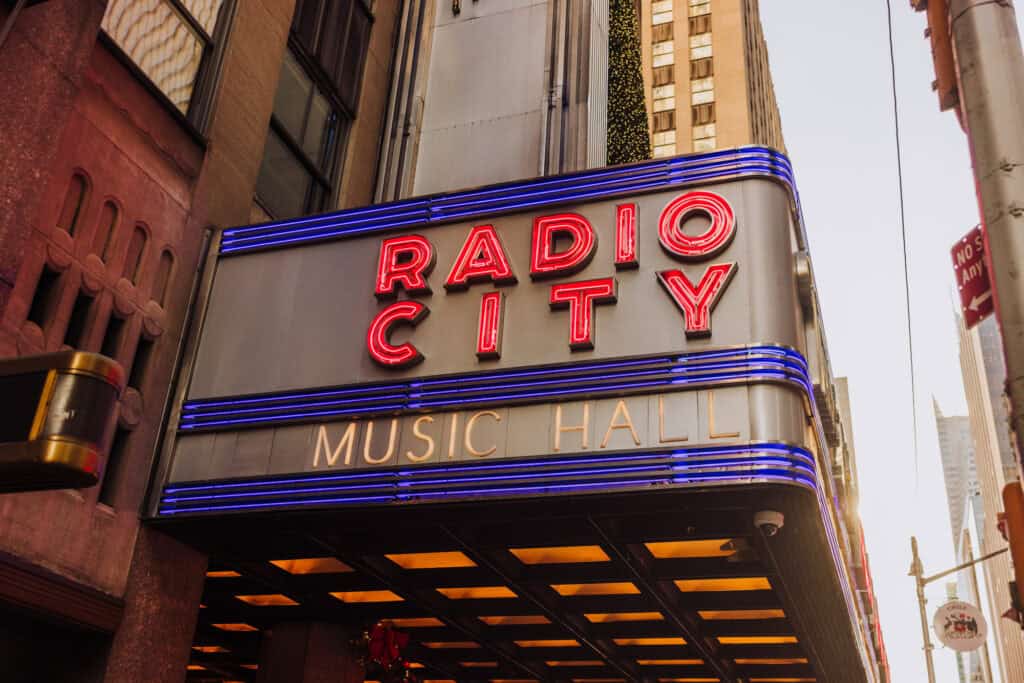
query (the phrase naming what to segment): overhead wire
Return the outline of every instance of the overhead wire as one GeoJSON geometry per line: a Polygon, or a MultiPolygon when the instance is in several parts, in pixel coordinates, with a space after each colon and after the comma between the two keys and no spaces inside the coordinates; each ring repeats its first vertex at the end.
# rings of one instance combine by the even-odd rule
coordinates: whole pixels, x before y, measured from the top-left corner
{"type": "Polygon", "coordinates": [[[920,480],[916,383],[911,308],[911,295],[909,277],[909,259],[907,233],[905,216],[904,185],[902,169],[902,150],[899,117],[898,94],[896,76],[893,19],[892,5],[891,0],[886,0],[889,51],[895,140],[900,229],[903,260],[904,289],[907,327],[907,340],[911,395],[911,410],[912,416],[915,495],[918,491],[920,480]]]}

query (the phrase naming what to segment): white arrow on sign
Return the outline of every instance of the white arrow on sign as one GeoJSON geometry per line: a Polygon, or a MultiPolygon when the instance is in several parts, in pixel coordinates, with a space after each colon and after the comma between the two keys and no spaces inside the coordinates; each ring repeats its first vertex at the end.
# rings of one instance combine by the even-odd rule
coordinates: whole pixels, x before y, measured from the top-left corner
{"type": "Polygon", "coordinates": [[[984,302],[991,297],[992,293],[990,290],[979,296],[972,297],[970,302],[968,308],[973,311],[977,311],[980,305],[984,302]]]}

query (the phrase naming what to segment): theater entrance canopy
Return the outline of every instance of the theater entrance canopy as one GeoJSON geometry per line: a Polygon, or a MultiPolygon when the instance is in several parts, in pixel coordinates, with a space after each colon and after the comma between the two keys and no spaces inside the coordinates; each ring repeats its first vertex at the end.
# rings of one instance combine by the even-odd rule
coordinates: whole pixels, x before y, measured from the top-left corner
{"type": "Polygon", "coordinates": [[[196,638],[195,676],[253,677],[262,632],[284,621],[340,622],[358,631],[384,619],[411,636],[408,652],[421,680],[876,681],[876,657],[857,588],[841,493],[833,489],[827,429],[815,402],[832,380],[820,374],[821,343],[798,203],[788,160],[767,148],[742,148],[416,199],[304,219],[225,230],[214,250],[152,495],[151,520],[210,554],[212,563],[196,638]]]}

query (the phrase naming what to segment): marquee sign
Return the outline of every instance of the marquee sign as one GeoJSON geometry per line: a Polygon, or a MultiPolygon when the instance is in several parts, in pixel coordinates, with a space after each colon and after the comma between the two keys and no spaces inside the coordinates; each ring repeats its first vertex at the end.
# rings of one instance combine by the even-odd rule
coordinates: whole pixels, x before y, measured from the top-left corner
{"type": "Polygon", "coordinates": [[[778,480],[813,488],[816,476],[806,426],[813,405],[795,277],[794,251],[804,242],[787,160],[768,149],[746,148],[425,198],[311,218],[225,230],[172,447],[162,457],[161,515],[313,505],[424,500],[439,496],[512,495],[715,482],[778,480]],[[273,489],[281,477],[324,496],[273,489]]]}

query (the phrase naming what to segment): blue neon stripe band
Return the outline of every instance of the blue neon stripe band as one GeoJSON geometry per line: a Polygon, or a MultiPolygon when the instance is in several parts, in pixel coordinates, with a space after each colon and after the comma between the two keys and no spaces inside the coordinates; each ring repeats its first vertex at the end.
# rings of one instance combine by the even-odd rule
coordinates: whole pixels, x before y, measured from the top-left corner
{"type": "Polygon", "coordinates": [[[240,510],[270,509],[312,505],[340,505],[374,503],[395,503],[438,498],[531,494],[573,490],[612,490],[625,487],[658,485],[662,486],[707,483],[748,483],[752,481],[787,481],[815,489],[812,455],[806,450],[782,444],[755,444],[748,446],[710,447],[630,454],[527,459],[494,463],[473,462],[337,474],[315,473],[303,476],[265,477],[247,481],[201,482],[166,487],[160,507],[160,515],[240,510]]]}
{"type": "Polygon", "coordinates": [[[589,362],[539,368],[521,368],[500,372],[476,373],[400,383],[319,389],[305,392],[284,392],[272,395],[229,397],[188,401],[183,406],[179,429],[183,431],[266,425],[349,416],[368,416],[408,411],[531,402],[559,396],[595,396],[624,391],[668,389],[720,383],[780,382],[796,385],[812,396],[813,392],[805,361],[799,353],[784,347],[761,345],[755,347],[598,362],[589,362]]]}
{"type": "Polygon", "coordinates": [[[468,191],[402,201],[305,218],[229,229],[222,232],[221,255],[227,255],[277,247],[287,247],[420,225],[425,228],[441,223],[572,202],[598,199],[695,183],[746,177],[764,177],[782,182],[791,192],[794,211],[801,226],[799,202],[790,162],[783,154],[765,147],[746,147],[738,149],[646,162],[624,167],[581,172],[576,174],[511,183],[468,191]]]}

